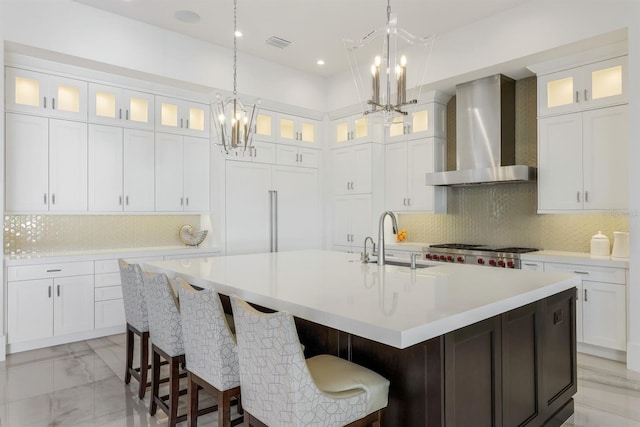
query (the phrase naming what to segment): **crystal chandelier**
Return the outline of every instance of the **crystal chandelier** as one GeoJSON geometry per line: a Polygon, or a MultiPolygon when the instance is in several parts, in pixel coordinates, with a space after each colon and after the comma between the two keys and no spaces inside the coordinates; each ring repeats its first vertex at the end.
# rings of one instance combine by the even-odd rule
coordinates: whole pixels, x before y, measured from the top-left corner
{"type": "Polygon", "coordinates": [[[436,35],[419,38],[402,29],[397,27],[397,19],[391,12],[390,0],[387,0],[387,22],[385,26],[371,32],[361,39],[357,40],[344,39],[344,43],[360,101],[363,107],[363,114],[381,113],[385,125],[390,125],[399,116],[407,116],[406,106],[417,103],[420,96],[430,54],[436,35]],[[367,91],[372,94],[365,98],[367,91]],[[411,64],[407,58],[411,58],[411,64]]]}
{"type": "Polygon", "coordinates": [[[213,109],[215,126],[221,148],[227,153],[231,151],[244,151],[251,147],[253,132],[253,125],[257,111],[256,105],[246,108],[237,95],[237,39],[239,35],[237,28],[237,0],[234,0],[234,33],[233,56],[233,94],[225,98],[221,95],[217,93],[217,99],[213,109]]]}

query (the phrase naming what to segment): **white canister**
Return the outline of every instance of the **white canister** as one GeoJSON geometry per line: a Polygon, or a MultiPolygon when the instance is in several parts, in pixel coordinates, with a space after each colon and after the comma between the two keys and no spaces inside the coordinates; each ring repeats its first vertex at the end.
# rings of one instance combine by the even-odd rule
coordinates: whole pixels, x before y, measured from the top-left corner
{"type": "Polygon", "coordinates": [[[610,255],[610,242],[609,238],[605,235],[598,231],[599,232],[591,237],[590,249],[590,253],[591,257],[598,258],[608,258],[610,255]]]}
{"type": "Polygon", "coordinates": [[[618,259],[628,259],[629,255],[629,232],[622,232],[614,231],[614,242],[611,257],[618,259]]]}

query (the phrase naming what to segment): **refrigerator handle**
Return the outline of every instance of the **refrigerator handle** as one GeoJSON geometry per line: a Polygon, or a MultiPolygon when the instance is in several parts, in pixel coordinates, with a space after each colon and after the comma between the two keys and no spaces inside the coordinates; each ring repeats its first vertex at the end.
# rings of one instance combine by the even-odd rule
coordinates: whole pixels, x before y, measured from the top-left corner
{"type": "Polygon", "coordinates": [[[274,190],[273,192],[274,196],[273,195],[274,201],[274,219],[273,223],[274,245],[274,252],[278,252],[278,192],[274,190]]]}

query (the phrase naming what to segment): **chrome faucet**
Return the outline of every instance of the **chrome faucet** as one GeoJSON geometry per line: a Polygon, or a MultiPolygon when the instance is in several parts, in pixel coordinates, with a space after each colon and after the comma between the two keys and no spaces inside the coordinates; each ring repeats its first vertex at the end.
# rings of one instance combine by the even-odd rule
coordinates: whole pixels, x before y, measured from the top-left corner
{"type": "Polygon", "coordinates": [[[372,252],[375,253],[375,244],[372,238],[373,237],[367,236],[364,241],[364,245],[363,252],[361,255],[361,259],[362,263],[368,263],[369,261],[369,254],[367,251],[367,241],[371,241],[372,245],[372,252]]]}
{"type": "Polygon", "coordinates": [[[378,248],[378,252],[377,265],[385,265],[385,252],[384,229],[384,221],[386,216],[390,216],[392,220],[393,233],[396,234],[398,229],[396,217],[394,213],[390,211],[386,211],[381,215],[379,221],[378,248]]]}

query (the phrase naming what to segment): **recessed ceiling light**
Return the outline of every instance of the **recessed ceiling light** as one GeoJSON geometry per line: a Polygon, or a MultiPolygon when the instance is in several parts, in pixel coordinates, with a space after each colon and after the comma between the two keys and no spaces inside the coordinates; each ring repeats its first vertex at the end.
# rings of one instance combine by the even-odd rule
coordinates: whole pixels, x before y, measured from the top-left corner
{"type": "Polygon", "coordinates": [[[243,36],[243,33],[241,31],[237,30],[234,32],[234,36],[237,38],[239,38],[243,36]]]}
{"type": "Polygon", "coordinates": [[[200,15],[192,11],[188,10],[180,10],[175,12],[174,17],[178,20],[185,23],[190,23],[190,24],[199,22],[200,20],[200,15]]]}
{"type": "Polygon", "coordinates": [[[317,61],[317,65],[319,65],[320,66],[325,65],[325,61],[322,59],[318,59],[317,61]]]}

